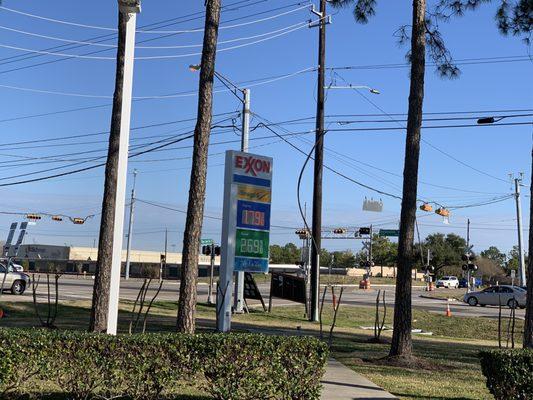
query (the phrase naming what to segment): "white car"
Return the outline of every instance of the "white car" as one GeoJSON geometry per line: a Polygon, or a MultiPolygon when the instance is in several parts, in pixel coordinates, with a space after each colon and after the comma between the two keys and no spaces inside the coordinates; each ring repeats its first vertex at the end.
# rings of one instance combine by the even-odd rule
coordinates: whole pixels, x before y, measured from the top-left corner
{"type": "Polygon", "coordinates": [[[527,291],[520,287],[508,285],[501,285],[497,286],[492,286],[481,291],[466,293],[463,300],[471,306],[481,305],[482,306],[490,305],[499,306],[497,305],[507,306],[510,308],[517,308],[515,307],[525,308],[526,304],[527,291]]]}
{"type": "Polygon", "coordinates": [[[459,281],[457,277],[455,276],[445,276],[438,280],[437,279],[436,286],[437,288],[441,287],[446,288],[452,288],[457,289],[459,286],[459,281]]]}

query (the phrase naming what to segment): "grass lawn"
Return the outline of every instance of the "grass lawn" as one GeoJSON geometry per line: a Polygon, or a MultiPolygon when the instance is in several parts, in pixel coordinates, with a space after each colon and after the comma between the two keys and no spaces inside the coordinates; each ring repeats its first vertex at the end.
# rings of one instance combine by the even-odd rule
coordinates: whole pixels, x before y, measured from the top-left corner
{"type": "MultiPolygon", "coordinates": [[[[372,307],[341,306],[333,339],[332,356],[402,399],[490,399],[480,368],[477,356],[479,350],[497,345],[497,321],[491,319],[460,317],[447,317],[417,310],[413,311],[413,327],[433,332],[433,336],[414,335],[415,354],[429,362],[422,368],[412,369],[384,364],[378,360],[387,355],[389,344],[368,343],[374,332],[361,329],[362,326],[373,326],[374,311],[372,307]]],[[[304,306],[275,307],[271,314],[255,311],[248,314],[234,315],[233,326],[235,330],[249,330],[259,332],[286,334],[306,334],[319,335],[319,324],[307,322],[303,317],[304,306]]],[[[89,301],[60,303],[57,324],[59,329],[87,329],[89,318],[89,301]]],[[[175,326],[177,307],[176,302],[156,302],[151,310],[147,325],[147,331],[172,331],[175,326]]],[[[0,321],[0,327],[26,327],[38,325],[31,303],[2,303],[8,317],[0,321]]],[[[200,303],[197,312],[197,323],[200,330],[214,330],[215,308],[200,303]]],[[[119,332],[127,333],[132,302],[120,302],[119,332]]],[[[324,306],[324,331],[328,330],[332,317],[331,304],[324,306]]],[[[516,342],[520,345],[524,321],[516,321],[516,342]]],[[[391,326],[393,309],[389,308],[387,312],[386,324],[391,326]]],[[[390,332],[385,331],[382,336],[386,341],[390,340],[390,332]]]]}

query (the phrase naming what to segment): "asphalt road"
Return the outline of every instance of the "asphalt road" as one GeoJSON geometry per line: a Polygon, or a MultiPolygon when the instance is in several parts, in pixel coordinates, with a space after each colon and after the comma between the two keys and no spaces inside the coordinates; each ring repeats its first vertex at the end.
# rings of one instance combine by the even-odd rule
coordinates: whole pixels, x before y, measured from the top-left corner
{"type": "MultiPolygon", "coordinates": [[[[359,306],[374,306],[378,289],[386,290],[386,301],[389,306],[394,306],[394,286],[383,286],[375,285],[371,290],[362,290],[352,286],[346,286],[342,300],[342,305],[359,306]]],[[[85,278],[61,277],[59,284],[59,295],[60,301],[79,300],[91,300],[92,296],[93,278],[85,278]]],[[[464,303],[457,301],[451,301],[450,306],[453,315],[461,316],[498,318],[498,307],[471,307],[464,303]]],[[[428,294],[420,287],[413,287],[412,302],[413,308],[419,309],[431,312],[444,314],[446,310],[446,301],[434,299],[426,299],[419,296],[428,294]]],[[[121,280],[120,299],[135,300],[143,281],[133,279],[128,281],[121,280]]],[[[159,294],[158,300],[177,301],[179,290],[179,281],[165,281],[159,294]]],[[[3,301],[32,301],[31,290],[27,290],[22,296],[15,296],[5,292],[3,296],[3,301]]],[[[198,283],[198,299],[203,302],[207,300],[208,285],[204,283],[198,283]]],[[[267,304],[268,303],[269,291],[269,284],[260,284],[259,288],[267,304]]],[[[38,297],[44,299],[46,295],[46,284],[41,280],[38,290],[38,297]]],[[[273,306],[296,304],[286,300],[274,298],[273,306]]],[[[157,280],[153,280],[150,291],[154,294],[159,284],[157,280]]],[[[517,318],[524,318],[524,310],[516,310],[517,318]]],[[[258,301],[252,301],[250,305],[259,305],[258,301]]],[[[327,300],[332,301],[328,292],[327,300]]],[[[444,291],[448,289],[440,289],[444,291]]]]}

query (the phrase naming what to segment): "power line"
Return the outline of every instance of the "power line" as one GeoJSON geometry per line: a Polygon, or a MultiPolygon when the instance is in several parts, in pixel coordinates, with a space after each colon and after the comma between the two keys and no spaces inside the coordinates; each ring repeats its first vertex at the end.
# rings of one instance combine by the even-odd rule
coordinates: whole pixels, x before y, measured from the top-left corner
{"type": "MultiPolygon", "coordinates": [[[[401,196],[372,187],[356,180],[339,171],[324,164],[324,168],[345,179],[357,185],[382,195],[401,200],[401,196]]],[[[445,208],[453,209],[477,207],[492,204],[503,201],[513,197],[515,195],[504,195],[487,201],[463,205],[457,205],[445,208]]],[[[276,132],[265,124],[264,127],[280,137],[285,142],[299,152],[307,157],[309,155],[276,132]]],[[[441,203],[434,201],[417,200],[427,203],[432,203],[442,207],[444,207],[441,203]]],[[[255,113],[254,114],[259,118],[271,124],[271,122],[255,113]]]]}
{"type": "MultiPolygon", "coordinates": [[[[95,98],[112,99],[114,96],[106,95],[95,95],[91,94],[67,92],[47,90],[24,87],[0,84],[0,88],[39,93],[72,97],[89,98],[95,98]]],[[[259,86],[275,82],[280,80],[289,78],[309,72],[314,71],[316,67],[310,67],[290,73],[259,78],[247,81],[241,82],[239,84],[252,83],[246,86],[251,87],[259,86]]],[[[197,96],[197,91],[183,91],[185,92],[148,96],[136,96],[132,97],[133,101],[161,99],[170,99],[184,97],[190,97],[197,96]]],[[[230,89],[213,90],[215,94],[228,92],[230,89]]],[[[2,119],[0,122],[4,122],[2,119]]]]}
{"type": "MultiPolygon", "coordinates": [[[[115,61],[116,57],[101,56],[83,55],[46,51],[39,50],[4,44],[0,44],[0,48],[5,48],[30,53],[62,57],[69,59],[78,59],[101,60],[115,61]]],[[[307,27],[309,22],[303,22],[294,27],[261,39],[254,40],[250,42],[242,44],[217,49],[217,53],[219,53],[242,48],[257,44],[277,38],[307,27]]],[[[183,58],[188,57],[201,55],[201,52],[197,52],[193,53],[168,55],[152,56],[135,56],[135,60],[159,60],[183,58]]],[[[2,70],[0,73],[5,73],[2,70]]]]}
{"type": "MultiPolygon", "coordinates": [[[[44,21],[66,25],[82,28],[117,32],[117,28],[106,27],[76,23],[68,21],[50,18],[34,14],[24,12],[3,6],[0,6],[0,9],[13,13],[36,19],[44,20],[44,21]]],[[[296,12],[305,8],[309,8],[309,4],[283,13],[253,21],[249,21],[245,23],[230,25],[221,25],[219,29],[228,29],[235,28],[258,23],[277,18],[296,12]]],[[[140,28],[136,33],[145,34],[179,34],[186,33],[203,32],[203,29],[165,31],[151,30],[146,31],[140,28]]]]}
{"type": "MultiPolygon", "coordinates": [[[[517,55],[515,56],[507,56],[485,57],[460,59],[454,60],[454,64],[459,65],[468,65],[491,64],[518,62],[523,62],[530,61],[529,56],[517,55]]],[[[379,64],[347,66],[332,67],[326,68],[331,71],[348,70],[367,70],[390,69],[401,69],[410,67],[410,63],[391,63],[387,64],[379,64]]],[[[432,67],[438,65],[432,62],[426,63],[426,67],[432,67]]]]}
{"type": "MultiPolygon", "coordinates": [[[[2,149],[9,146],[33,143],[52,142],[66,140],[105,135],[109,134],[108,130],[103,131],[92,133],[86,133],[82,134],[65,136],[42,139],[36,139],[16,142],[0,143],[0,146],[2,149]]],[[[130,131],[134,131],[141,130],[151,128],[164,126],[188,122],[196,121],[196,117],[189,118],[178,120],[167,121],[132,127],[130,131]]],[[[232,111],[226,112],[213,114],[213,117],[216,117],[230,115],[239,115],[239,111],[232,111]]]]}
{"type": "MultiPolygon", "coordinates": [[[[503,181],[507,183],[507,181],[482,171],[468,164],[461,161],[449,154],[443,150],[438,148],[426,140],[421,137],[421,141],[436,150],[450,158],[471,169],[477,172],[485,175],[500,181],[503,181]]],[[[406,127],[396,120],[389,114],[371,100],[354,88],[355,92],[370,104],[392,120],[396,122],[402,129],[406,129],[406,127]]],[[[341,75],[334,71],[335,76],[339,77],[343,82],[348,83],[341,75]]],[[[503,124],[489,125],[492,126],[502,125],[503,124]]],[[[479,126],[478,124],[473,126],[479,126]]]]}
{"type": "MultiPolygon", "coordinates": [[[[184,214],[188,214],[186,210],[179,209],[151,201],[136,198],[136,201],[155,207],[184,214]]],[[[277,225],[271,224],[270,226],[274,228],[286,229],[290,229],[292,230],[297,229],[297,228],[293,226],[289,226],[277,225]]],[[[223,218],[218,216],[206,215],[204,213],[204,218],[207,219],[211,219],[219,221],[223,218]]]]}
{"type": "MultiPolygon", "coordinates": [[[[61,58],[57,59],[51,60],[19,67],[8,70],[0,71],[1,74],[18,71],[24,69],[55,63],[67,60],[70,58],[61,58]]],[[[245,16],[234,18],[225,22],[232,22],[263,14],[289,7],[290,6],[284,6],[269,10],[252,14],[245,16]]],[[[64,45],[58,46],[49,49],[45,49],[45,51],[57,49],[72,49],[81,47],[85,47],[85,45],[64,45]]],[[[176,36],[176,34],[167,34],[155,38],[147,39],[137,42],[139,44],[169,37],[176,36]]],[[[99,36],[93,39],[101,39],[104,41],[117,38],[115,34],[110,35],[99,36]]],[[[96,54],[108,51],[110,49],[104,49],[95,51],[83,54],[88,55],[96,54]]],[[[166,21],[163,21],[151,24],[141,28],[153,27],[165,23],[166,21]]],[[[19,61],[42,56],[42,54],[35,54],[16,61],[19,61]]],[[[177,24],[176,22],[172,22],[161,27],[177,24]]],[[[195,13],[190,15],[204,14],[203,13],[195,13]]],[[[257,4],[264,1],[258,1],[253,4],[257,4]]],[[[222,7],[223,9],[231,5],[231,4],[222,7]]],[[[177,20],[174,18],[167,21],[172,21],[177,20]]],[[[199,18],[194,18],[187,20],[199,19],[199,18]]],[[[180,21],[180,23],[187,22],[187,21],[180,21]]],[[[22,56],[13,56],[17,58],[22,56]]],[[[14,60],[9,62],[15,62],[14,60]]]]}
{"type": "MultiPolygon", "coordinates": [[[[205,11],[201,11],[178,17],[172,18],[149,24],[139,27],[142,29],[152,28],[156,29],[192,21],[204,18],[205,11]]],[[[233,6],[240,5],[239,7],[227,10],[228,11],[234,11],[246,7],[255,5],[263,2],[266,0],[260,0],[248,5],[241,5],[244,3],[248,3],[252,0],[243,0],[228,4],[221,7],[221,10],[225,12],[225,9],[233,6]]],[[[8,57],[1,59],[5,62],[0,63],[2,65],[34,58],[40,57],[43,55],[32,55],[28,56],[20,55],[8,57]]],[[[107,34],[87,39],[87,41],[98,40],[98,43],[117,38],[117,34],[107,34]]],[[[74,46],[70,45],[59,45],[54,47],[43,49],[46,50],[51,50],[67,48],[70,49],[85,47],[85,45],[78,45],[74,46]]],[[[57,60],[53,60],[52,62],[59,61],[57,60]]]]}
{"type": "MultiPolygon", "coordinates": [[[[533,121],[526,122],[512,122],[508,123],[488,124],[484,125],[474,124],[468,124],[446,125],[438,125],[422,126],[421,129],[436,129],[453,128],[488,127],[508,126],[512,126],[531,125],[533,121]]],[[[406,128],[402,126],[403,127],[385,127],[363,128],[337,128],[329,129],[329,131],[335,131],[339,132],[346,131],[346,132],[353,131],[375,131],[406,130],[406,128]]]]}

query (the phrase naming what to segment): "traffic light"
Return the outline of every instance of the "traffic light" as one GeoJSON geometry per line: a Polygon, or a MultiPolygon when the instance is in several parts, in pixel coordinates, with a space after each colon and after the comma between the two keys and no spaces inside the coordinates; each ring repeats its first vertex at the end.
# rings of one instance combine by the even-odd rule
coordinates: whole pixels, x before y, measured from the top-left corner
{"type": "Polygon", "coordinates": [[[444,217],[449,217],[450,213],[448,209],[441,207],[443,208],[439,208],[434,212],[437,214],[444,217]]]}
{"type": "Polygon", "coordinates": [[[52,216],[51,219],[54,221],[60,222],[64,220],[63,219],[61,216],[55,215],[56,216],[52,216]]]}
{"type": "Polygon", "coordinates": [[[204,245],[206,246],[202,246],[202,253],[203,255],[207,255],[207,256],[211,255],[211,245],[204,245]]]}
{"type": "Polygon", "coordinates": [[[41,220],[41,216],[37,214],[26,214],[26,218],[30,220],[41,220]]]}
{"type": "Polygon", "coordinates": [[[214,251],[215,249],[215,256],[220,256],[221,252],[221,247],[219,246],[215,246],[214,251]]]}
{"type": "Polygon", "coordinates": [[[362,227],[360,228],[359,229],[359,234],[362,235],[370,235],[371,231],[370,227],[362,227]]]}
{"type": "Polygon", "coordinates": [[[333,228],[333,233],[336,234],[345,234],[347,233],[347,229],[345,228],[335,228],[334,230],[333,228]]]}
{"type": "Polygon", "coordinates": [[[74,224],[76,224],[81,225],[85,223],[85,219],[79,218],[73,218],[71,219],[74,224]]]}
{"type": "Polygon", "coordinates": [[[310,236],[310,233],[308,229],[299,229],[295,231],[295,234],[299,236],[300,239],[305,239],[310,236]]]}
{"type": "Polygon", "coordinates": [[[426,203],[425,203],[420,206],[420,210],[427,212],[429,212],[433,211],[433,209],[431,205],[426,203]]]}
{"type": "Polygon", "coordinates": [[[478,271],[478,266],[473,262],[476,260],[476,256],[473,254],[467,253],[469,254],[463,254],[461,257],[462,261],[466,262],[462,266],[462,270],[465,271],[469,271],[467,270],[474,271],[478,271]]]}

